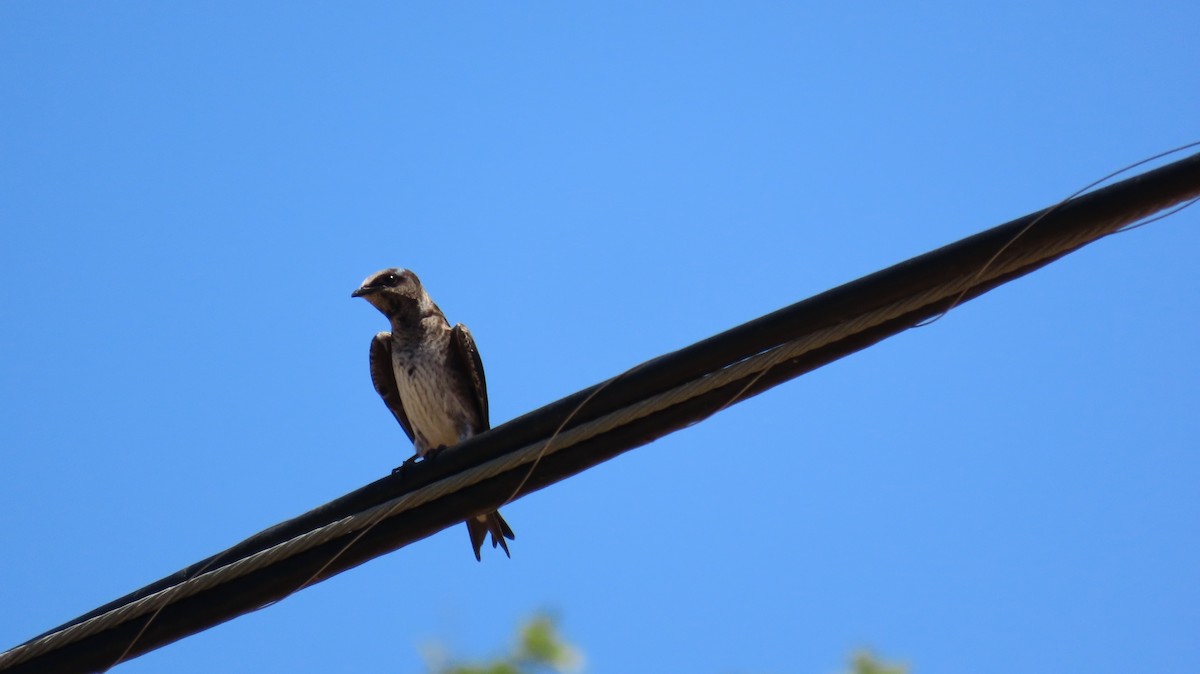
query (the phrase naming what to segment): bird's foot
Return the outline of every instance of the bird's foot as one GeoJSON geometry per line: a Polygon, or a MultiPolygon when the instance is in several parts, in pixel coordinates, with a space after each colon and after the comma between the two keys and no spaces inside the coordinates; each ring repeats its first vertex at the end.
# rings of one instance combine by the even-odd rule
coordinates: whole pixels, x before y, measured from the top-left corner
{"type": "Polygon", "coordinates": [[[416,462],[420,455],[415,454],[406,460],[399,466],[393,469],[392,475],[398,475],[402,477],[412,465],[416,462]]]}
{"type": "Polygon", "coordinates": [[[416,463],[419,458],[422,462],[434,459],[448,448],[444,445],[433,448],[427,449],[423,455],[419,454],[415,454],[406,460],[399,466],[392,470],[392,474],[403,476],[412,465],[416,463]]]}

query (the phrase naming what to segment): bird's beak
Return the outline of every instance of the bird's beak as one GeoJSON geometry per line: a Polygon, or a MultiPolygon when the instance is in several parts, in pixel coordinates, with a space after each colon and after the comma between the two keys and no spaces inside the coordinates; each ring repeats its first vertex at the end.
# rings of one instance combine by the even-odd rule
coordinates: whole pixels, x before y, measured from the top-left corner
{"type": "Polygon", "coordinates": [[[362,297],[373,293],[379,290],[380,288],[376,286],[363,286],[353,291],[351,297],[362,297]]]}

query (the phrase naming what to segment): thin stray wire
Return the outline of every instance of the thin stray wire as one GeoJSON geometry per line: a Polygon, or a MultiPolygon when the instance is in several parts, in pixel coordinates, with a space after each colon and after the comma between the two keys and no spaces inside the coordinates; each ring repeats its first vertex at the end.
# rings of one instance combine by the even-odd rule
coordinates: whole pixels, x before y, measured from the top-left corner
{"type": "Polygon", "coordinates": [[[338,558],[352,547],[364,536],[384,519],[380,518],[365,527],[332,556],[316,571],[307,579],[296,587],[283,596],[265,603],[257,607],[255,611],[261,610],[280,602],[307,587],[323,574],[338,558]]]}
{"type": "Polygon", "coordinates": [[[1126,226],[1112,232],[1106,236],[1125,233],[1171,216],[1195,204],[1200,201],[1200,197],[1196,197],[1181,204],[1168,211],[1147,219],[1126,226]]]}
{"type": "Polygon", "coordinates": [[[502,502],[501,507],[511,502],[519,495],[543,457],[548,453],[552,444],[558,437],[569,422],[593,399],[610,385],[644,367],[645,363],[641,363],[611,378],[603,383],[583,400],[568,414],[542,446],[541,450],[513,492],[502,502]]]}
{"type": "MultiPolygon", "coordinates": [[[[597,395],[610,385],[643,367],[646,363],[642,363],[616,376],[605,382],[576,406],[564,419],[543,445],[542,450],[530,465],[519,484],[501,506],[509,503],[517,497],[533,474],[541,460],[569,422],[597,395]]],[[[738,401],[742,395],[774,366],[769,366],[758,373],[736,393],[719,407],[704,415],[689,422],[685,427],[689,428],[710,418],[738,401]]]]}
{"type": "MultiPolygon", "coordinates": [[[[980,268],[970,284],[951,303],[946,309],[934,316],[912,327],[925,327],[938,321],[961,303],[966,294],[973,287],[978,279],[1003,253],[1037,224],[1072,200],[1100,185],[1120,175],[1145,164],[1200,145],[1200,141],[1195,141],[1165,151],[1123,167],[1104,176],[1083,187],[1050,207],[1015,234],[992,255],[980,268]]],[[[1127,232],[1173,214],[1195,203],[1200,196],[1168,212],[1141,223],[1132,224],[1109,233],[1104,236],[1127,232]]]]}
{"type": "MultiPolygon", "coordinates": [[[[522,479],[510,495],[500,506],[506,505],[516,498],[532,476],[541,460],[549,451],[552,444],[559,436],[568,423],[597,395],[611,384],[643,367],[644,363],[636,366],[616,376],[605,382],[576,406],[564,419],[542,446],[541,450],[534,461],[530,465],[522,479]]],[[[757,374],[744,386],[728,400],[719,407],[699,418],[693,420],[685,426],[689,428],[713,416],[733,404],[771,368],[768,367],[757,374]]]]}
{"type": "MultiPolygon", "coordinates": [[[[130,642],[118,657],[108,665],[99,670],[102,673],[109,671],[111,668],[123,662],[146,631],[158,616],[171,603],[165,603],[157,608],[146,622],[133,637],[130,642]]],[[[190,577],[194,578],[202,575],[218,561],[224,553],[221,553],[204,565],[202,568],[190,577]]]]}

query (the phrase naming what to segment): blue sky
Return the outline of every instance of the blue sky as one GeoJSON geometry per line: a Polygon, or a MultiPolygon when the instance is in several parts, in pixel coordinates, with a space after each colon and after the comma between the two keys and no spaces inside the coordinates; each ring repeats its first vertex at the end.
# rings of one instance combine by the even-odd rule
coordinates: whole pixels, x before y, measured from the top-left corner
{"type": "MultiPolygon", "coordinates": [[[[1096,178],[1150,154],[1200,138],[1199,11],[1194,3],[849,3],[104,3],[8,1],[0,4],[0,293],[6,313],[0,337],[0,511],[7,542],[0,569],[0,647],[7,647],[385,474],[412,450],[369,384],[366,347],[384,319],[349,293],[368,273],[393,264],[415,269],[451,320],[472,327],[486,366],[496,424],[651,358],[841,283],[1057,201],[1096,178]]],[[[512,554],[475,561],[459,526],[256,612],[123,665],[116,671],[422,671],[421,650],[436,642],[465,657],[501,651],[521,617],[550,608],[593,672],[836,672],[852,650],[867,646],[922,673],[1183,671],[1200,659],[1200,489],[1198,210],[1096,244],[954,312],[505,508],[517,535],[512,554]]]]}

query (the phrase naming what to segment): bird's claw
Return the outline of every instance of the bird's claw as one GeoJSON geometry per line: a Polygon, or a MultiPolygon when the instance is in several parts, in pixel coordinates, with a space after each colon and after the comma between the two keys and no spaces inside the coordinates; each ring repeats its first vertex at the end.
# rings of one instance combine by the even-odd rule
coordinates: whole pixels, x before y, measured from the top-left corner
{"type": "Polygon", "coordinates": [[[393,469],[392,475],[398,475],[402,477],[412,465],[416,462],[419,456],[415,454],[413,456],[407,459],[399,466],[393,469]]]}
{"type": "Polygon", "coordinates": [[[399,466],[393,469],[392,474],[403,476],[406,471],[420,459],[423,461],[432,460],[447,448],[444,444],[440,446],[426,450],[423,456],[419,454],[415,454],[406,460],[399,466]]]}

